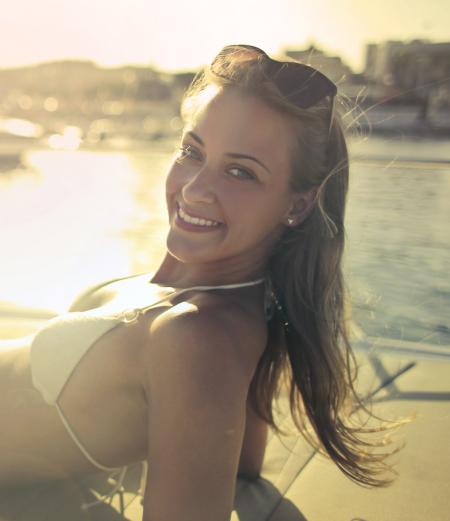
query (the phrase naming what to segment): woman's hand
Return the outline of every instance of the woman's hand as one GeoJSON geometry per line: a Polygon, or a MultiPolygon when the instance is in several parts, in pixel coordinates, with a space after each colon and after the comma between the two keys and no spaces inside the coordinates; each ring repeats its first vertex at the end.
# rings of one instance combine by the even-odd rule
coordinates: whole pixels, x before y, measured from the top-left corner
{"type": "Polygon", "coordinates": [[[237,345],[239,334],[217,310],[197,312],[183,312],[184,303],[157,317],[152,324],[146,353],[148,410],[148,461],[149,469],[144,500],[144,521],[229,521],[233,507],[237,472],[244,432],[246,399],[250,378],[237,345]]]}

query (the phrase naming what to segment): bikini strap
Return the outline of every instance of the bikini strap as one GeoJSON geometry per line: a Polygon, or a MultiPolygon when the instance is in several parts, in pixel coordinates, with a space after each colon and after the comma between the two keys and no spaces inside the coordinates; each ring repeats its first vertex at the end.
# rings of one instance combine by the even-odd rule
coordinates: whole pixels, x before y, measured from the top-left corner
{"type": "Polygon", "coordinates": [[[120,316],[122,322],[127,323],[133,323],[138,319],[139,315],[144,313],[145,311],[162,303],[174,297],[189,291],[201,291],[227,289],[234,289],[243,287],[254,286],[266,281],[265,277],[255,280],[242,283],[229,284],[212,286],[202,285],[178,289],[159,300],[145,307],[131,308],[124,311],[120,316]]]}

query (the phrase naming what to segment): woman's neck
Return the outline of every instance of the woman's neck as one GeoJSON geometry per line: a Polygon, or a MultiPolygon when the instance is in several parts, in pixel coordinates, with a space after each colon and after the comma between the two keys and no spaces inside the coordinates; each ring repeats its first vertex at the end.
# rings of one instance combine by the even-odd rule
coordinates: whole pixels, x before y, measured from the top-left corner
{"type": "Polygon", "coordinates": [[[152,282],[180,288],[203,285],[213,286],[239,283],[257,280],[265,277],[265,266],[253,266],[250,268],[242,265],[234,267],[230,261],[221,267],[212,264],[204,265],[195,265],[182,263],[168,252],[167,252],[160,266],[152,278],[152,282]]]}

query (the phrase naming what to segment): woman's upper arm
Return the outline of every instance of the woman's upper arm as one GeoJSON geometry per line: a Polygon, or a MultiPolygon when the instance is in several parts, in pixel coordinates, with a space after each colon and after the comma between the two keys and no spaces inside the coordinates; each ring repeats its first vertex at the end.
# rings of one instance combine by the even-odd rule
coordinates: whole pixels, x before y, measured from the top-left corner
{"type": "Polygon", "coordinates": [[[249,400],[247,400],[245,429],[242,450],[240,456],[238,472],[239,477],[250,479],[256,479],[260,474],[263,464],[268,435],[268,424],[256,414],[249,400]]]}
{"type": "Polygon", "coordinates": [[[148,431],[148,461],[149,469],[144,501],[144,521],[229,521],[233,506],[237,471],[245,421],[245,406],[248,387],[248,378],[240,363],[238,352],[232,344],[234,340],[223,324],[207,321],[202,317],[192,314],[174,320],[152,333],[152,346],[149,346],[147,387],[149,398],[148,431]]]}

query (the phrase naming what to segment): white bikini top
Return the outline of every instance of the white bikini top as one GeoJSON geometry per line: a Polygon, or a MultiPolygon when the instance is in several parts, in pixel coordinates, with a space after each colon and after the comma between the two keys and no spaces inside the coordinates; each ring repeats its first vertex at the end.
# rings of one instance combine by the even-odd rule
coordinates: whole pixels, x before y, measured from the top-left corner
{"type": "MultiPolygon", "coordinates": [[[[170,293],[154,302],[141,307],[129,308],[113,313],[101,308],[79,312],[68,312],[48,320],[41,329],[37,331],[31,341],[30,356],[31,375],[34,388],[38,390],[47,403],[55,407],[66,430],[85,457],[98,469],[109,471],[114,471],[119,469],[105,465],[94,458],[75,432],[58,402],[61,393],[82,358],[102,335],[119,324],[133,322],[147,310],[183,293],[194,290],[203,291],[222,289],[232,289],[260,284],[265,280],[264,278],[244,283],[213,286],[197,286],[179,289],[167,288],[170,293]]],[[[95,287],[92,291],[106,285],[110,282],[122,279],[116,279],[95,287]]]]}

